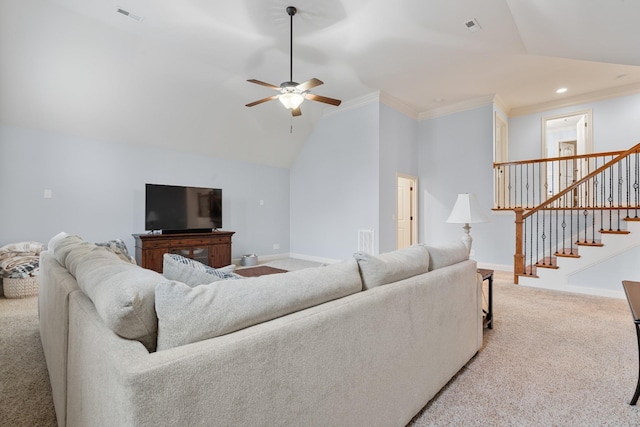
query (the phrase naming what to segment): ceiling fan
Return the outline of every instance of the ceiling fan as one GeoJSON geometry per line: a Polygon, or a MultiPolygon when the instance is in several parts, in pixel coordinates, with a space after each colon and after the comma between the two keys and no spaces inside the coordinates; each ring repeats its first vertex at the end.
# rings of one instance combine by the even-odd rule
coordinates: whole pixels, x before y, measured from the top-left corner
{"type": "Polygon", "coordinates": [[[280,94],[261,99],[245,105],[251,107],[271,100],[278,99],[287,109],[291,111],[292,116],[301,116],[300,106],[305,99],[324,103],[336,106],[340,106],[340,100],[317,95],[309,92],[310,89],[323,84],[321,80],[313,78],[302,83],[293,82],[293,16],[298,12],[295,6],[287,6],[286,11],[290,18],[290,77],[289,81],[284,82],[277,86],[254,79],[246,80],[249,82],[265,86],[280,92],[280,94]]]}

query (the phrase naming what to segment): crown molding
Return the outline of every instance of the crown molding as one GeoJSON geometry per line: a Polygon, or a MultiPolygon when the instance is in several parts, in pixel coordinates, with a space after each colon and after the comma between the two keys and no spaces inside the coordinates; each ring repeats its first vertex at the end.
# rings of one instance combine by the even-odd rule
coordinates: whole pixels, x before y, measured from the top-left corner
{"type": "Polygon", "coordinates": [[[380,92],[380,102],[406,115],[415,120],[418,120],[419,115],[417,111],[402,101],[384,92],[380,92]]]}
{"type": "Polygon", "coordinates": [[[416,120],[418,119],[418,114],[416,110],[397,98],[394,97],[382,91],[377,91],[366,95],[343,102],[339,108],[326,108],[323,112],[323,117],[329,116],[336,113],[354,109],[373,103],[382,103],[416,120]]]}
{"type": "Polygon", "coordinates": [[[332,107],[326,107],[323,111],[322,117],[326,117],[338,113],[359,108],[368,104],[380,102],[380,92],[376,91],[366,95],[343,102],[338,108],[332,107]]]}
{"type": "Polygon", "coordinates": [[[494,103],[495,94],[488,95],[467,100],[457,103],[425,111],[418,114],[418,120],[425,120],[447,115],[472,109],[494,103]]]}
{"type": "Polygon", "coordinates": [[[508,117],[516,117],[530,114],[543,112],[555,109],[583,104],[613,98],[640,93],[640,84],[637,83],[588,93],[565,98],[560,100],[547,102],[524,107],[512,108],[508,113],[508,117]]]}
{"type": "Polygon", "coordinates": [[[508,117],[511,109],[508,105],[502,98],[500,95],[496,94],[494,97],[494,103],[497,108],[508,117]]]}

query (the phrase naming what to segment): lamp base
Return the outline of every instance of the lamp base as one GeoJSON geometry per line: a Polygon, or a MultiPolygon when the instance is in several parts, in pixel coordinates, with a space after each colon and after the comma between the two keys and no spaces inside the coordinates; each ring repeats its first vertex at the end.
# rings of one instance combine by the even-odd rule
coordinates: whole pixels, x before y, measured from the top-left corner
{"type": "Polygon", "coordinates": [[[470,234],[470,229],[471,229],[470,225],[467,223],[463,226],[464,232],[464,233],[461,239],[467,248],[468,253],[470,253],[472,245],[473,240],[470,234]]]}

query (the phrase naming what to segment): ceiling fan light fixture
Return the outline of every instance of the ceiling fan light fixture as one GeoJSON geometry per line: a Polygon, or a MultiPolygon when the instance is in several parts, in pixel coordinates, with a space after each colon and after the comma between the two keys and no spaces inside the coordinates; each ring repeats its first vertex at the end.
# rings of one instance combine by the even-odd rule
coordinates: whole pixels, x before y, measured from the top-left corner
{"type": "Polygon", "coordinates": [[[339,106],[341,102],[340,100],[313,94],[309,90],[323,84],[323,82],[315,77],[301,83],[293,82],[293,17],[297,11],[296,7],[290,6],[286,8],[287,13],[290,17],[290,54],[289,81],[283,82],[278,86],[254,79],[247,80],[249,82],[270,88],[280,92],[280,95],[275,95],[246,104],[247,107],[252,107],[274,99],[279,99],[285,108],[290,111],[292,116],[296,117],[301,115],[300,106],[306,98],[312,101],[319,102],[335,106],[339,106]]]}
{"type": "Polygon", "coordinates": [[[298,108],[302,104],[305,99],[303,95],[298,93],[292,92],[288,92],[282,94],[278,97],[283,106],[289,110],[293,110],[298,108]]]}

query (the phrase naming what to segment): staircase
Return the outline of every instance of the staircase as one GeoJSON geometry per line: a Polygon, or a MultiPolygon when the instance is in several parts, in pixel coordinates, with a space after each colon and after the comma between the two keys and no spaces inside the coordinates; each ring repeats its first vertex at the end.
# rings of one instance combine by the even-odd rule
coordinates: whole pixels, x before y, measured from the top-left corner
{"type": "Polygon", "coordinates": [[[572,277],[580,272],[621,255],[640,244],[640,143],[626,151],[612,152],[493,164],[496,184],[494,210],[510,210],[516,213],[516,252],[514,256],[514,283],[543,288],[620,297],[621,291],[586,289],[572,284],[572,277]]]}

